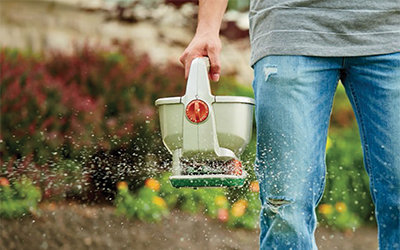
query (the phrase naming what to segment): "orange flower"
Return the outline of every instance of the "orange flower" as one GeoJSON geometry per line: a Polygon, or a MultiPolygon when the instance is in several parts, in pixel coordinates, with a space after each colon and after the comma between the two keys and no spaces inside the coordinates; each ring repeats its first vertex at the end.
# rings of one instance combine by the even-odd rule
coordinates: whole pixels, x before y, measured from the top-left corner
{"type": "Polygon", "coordinates": [[[149,188],[154,191],[159,191],[160,187],[160,183],[157,180],[150,178],[145,181],[145,186],[149,188]]]}
{"type": "Polygon", "coordinates": [[[4,186],[9,186],[10,184],[7,178],[3,177],[0,177],[0,186],[6,187],[4,186]]]}
{"type": "Polygon", "coordinates": [[[224,196],[220,195],[216,197],[215,200],[215,204],[219,207],[224,207],[228,202],[227,198],[224,196]]]}
{"type": "Polygon", "coordinates": [[[57,205],[53,202],[50,202],[47,207],[50,211],[55,211],[57,209],[57,205]]]}
{"type": "Polygon", "coordinates": [[[166,203],[164,199],[158,196],[154,196],[152,199],[152,203],[162,208],[166,208],[167,207],[166,203]]]}
{"type": "Polygon", "coordinates": [[[233,216],[238,217],[242,217],[240,216],[244,215],[246,208],[248,204],[249,203],[245,200],[240,200],[236,202],[232,205],[232,207],[231,212],[233,216]]]}
{"type": "Polygon", "coordinates": [[[328,215],[332,213],[333,212],[333,208],[332,205],[328,204],[320,204],[318,207],[319,214],[320,213],[326,215],[328,215]]]}
{"type": "Polygon", "coordinates": [[[343,202],[337,202],[335,205],[336,210],[340,213],[345,212],[347,211],[347,207],[345,203],[343,202]]]}
{"type": "Polygon", "coordinates": [[[218,208],[218,213],[217,217],[220,221],[225,222],[227,222],[229,220],[229,216],[228,209],[224,208],[220,208],[219,210],[218,208]]]}
{"type": "Polygon", "coordinates": [[[255,192],[259,192],[259,185],[258,181],[252,181],[249,186],[250,191],[255,192]]]}
{"type": "Polygon", "coordinates": [[[124,181],[120,181],[122,182],[118,182],[117,185],[117,189],[120,190],[127,190],[128,188],[128,184],[124,181]]]}

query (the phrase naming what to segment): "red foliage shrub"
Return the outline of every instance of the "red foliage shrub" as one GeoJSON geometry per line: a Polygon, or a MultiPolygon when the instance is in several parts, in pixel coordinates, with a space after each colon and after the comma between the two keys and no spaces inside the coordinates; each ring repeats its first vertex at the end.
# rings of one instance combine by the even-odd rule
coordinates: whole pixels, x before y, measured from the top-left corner
{"type": "MultiPolygon", "coordinates": [[[[111,191],[111,197],[107,193],[106,198],[112,198],[116,182],[123,179],[138,184],[163,166],[170,158],[162,144],[159,132],[159,122],[154,101],[159,97],[183,95],[185,85],[184,72],[181,66],[172,64],[162,68],[152,64],[148,56],[136,54],[130,46],[116,42],[118,49],[111,51],[106,49],[85,47],[76,49],[70,54],[54,51],[46,55],[28,56],[6,49],[0,50],[0,98],[1,123],[0,140],[0,176],[15,177],[26,175],[35,181],[42,189],[45,197],[61,194],[81,192],[83,187],[87,187],[91,196],[97,191],[111,191]]],[[[219,85],[212,85],[214,93],[219,94],[219,86],[223,86],[225,94],[252,95],[251,90],[235,85],[232,79],[222,78],[219,85]]]]}
{"type": "MultiPolygon", "coordinates": [[[[42,168],[48,164],[68,159],[79,160],[84,164],[90,156],[100,152],[120,152],[121,148],[130,154],[146,155],[160,147],[161,143],[159,137],[155,132],[158,131],[158,122],[154,102],[160,96],[183,95],[184,85],[183,72],[181,68],[173,65],[163,68],[153,66],[146,55],[138,56],[131,47],[122,44],[116,52],[111,52],[104,49],[84,47],[76,50],[71,54],[64,54],[60,52],[54,52],[42,57],[24,56],[16,51],[0,50],[1,73],[0,86],[1,106],[0,159],[2,167],[2,174],[9,174],[17,169],[33,167],[42,168]],[[31,163],[21,164],[27,160],[31,163]],[[10,168],[9,162],[14,162],[10,168]]],[[[133,160],[146,160],[144,156],[133,160]]]]}
{"type": "Polygon", "coordinates": [[[1,159],[5,161],[11,157],[19,158],[32,154],[35,162],[52,158],[50,153],[58,151],[63,147],[64,156],[76,155],[76,151],[97,146],[104,149],[112,149],[115,145],[126,144],[144,127],[152,132],[157,126],[154,103],[155,99],[161,96],[182,94],[184,81],[178,80],[182,75],[182,70],[174,67],[174,70],[158,68],[152,65],[147,55],[137,56],[131,48],[126,46],[121,46],[119,50],[114,53],[103,50],[94,50],[88,47],[77,49],[71,56],[56,51],[42,61],[32,57],[25,57],[18,53],[3,50],[0,55],[1,61],[1,79],[0,83],[1,97],[1,159]]]}

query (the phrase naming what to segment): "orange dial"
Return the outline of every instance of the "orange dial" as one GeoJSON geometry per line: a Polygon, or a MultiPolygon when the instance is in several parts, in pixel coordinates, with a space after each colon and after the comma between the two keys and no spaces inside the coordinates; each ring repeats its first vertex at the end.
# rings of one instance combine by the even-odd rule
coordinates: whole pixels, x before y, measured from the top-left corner
{"type": "Polygon", "coordinates": [[[207,118],[209,113],[209,109],[207,105],[204,101],[198,100],[193,100],[187,105],[186,110],[186,115],[187,117],[191,122],[198,123],[202,122],[207,118]]]}

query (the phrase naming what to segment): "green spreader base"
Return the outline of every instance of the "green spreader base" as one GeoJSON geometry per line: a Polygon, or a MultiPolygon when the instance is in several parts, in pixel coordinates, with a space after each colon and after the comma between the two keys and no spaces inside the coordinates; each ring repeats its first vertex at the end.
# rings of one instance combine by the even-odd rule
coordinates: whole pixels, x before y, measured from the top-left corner
{"type": "Polygon", "coordinates": [[[219,174],[209,175],[179,175],[171,176],[169,179],[173,187],[177,188],[186,187],[198,188],[203,187],[238,187],[243,186],[245,181],[246,175],[245,172],[242,176],[228,175],[219,174]]]}

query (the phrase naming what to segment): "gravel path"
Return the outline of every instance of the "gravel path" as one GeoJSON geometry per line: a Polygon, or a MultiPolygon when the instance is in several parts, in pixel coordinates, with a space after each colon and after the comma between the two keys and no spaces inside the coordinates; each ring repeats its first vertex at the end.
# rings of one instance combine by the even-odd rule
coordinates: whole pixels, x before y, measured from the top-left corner
{"type": "MultiPolygon", "coordinates": [[[[40,249],[130,249],[197,249],[201,250],[224,249],[258,249],[258,229],[253,231],[238,229],[230,230],[216,220],[210,219],[202,215],[192,215],[178,211],[172,212],[169,217],[158,223],[146,223],[135,220],[129,220],[115,216],[113,206],[87,206],[78,204],[50,205],[41,205],[41,214],[34,217],[28,217],[17,220],[0,220],[0,246],[4,249],[27,249],[31,250],[40,249]]],[[[325,228],[319,228],[316,235],[317,243],[320,249],[338,249],[342,250],[359,249],[377,249],[376,228],[361,228],[354,232],[350,231],[345,233],[335,232],[325,228]]]]}

